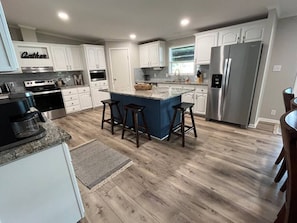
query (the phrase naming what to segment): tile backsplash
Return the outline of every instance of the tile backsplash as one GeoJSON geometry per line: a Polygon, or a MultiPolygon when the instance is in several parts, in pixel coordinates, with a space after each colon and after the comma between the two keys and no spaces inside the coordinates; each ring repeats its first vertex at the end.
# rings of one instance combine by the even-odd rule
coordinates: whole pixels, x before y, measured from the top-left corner
{"type": "MultiPolygon", "coordinates": [[[[165,80],[163,79],[170,80],[175,80],[177,77],[175,75],[169,74],[169,70],[167,66],[166,67],[156,69],[152,68],[138,68],[134,69],[135,81],[143,81],[148,80],[152,81],[165,80]]],[[[184,78],[189,78],[189,81],[196,81],[196,74],[197,70],[200,70],[203,74],[203,76],[206,83],[208,80],[209,65],[197,65],[195,69],[195,73],[193,74],[186,75],[182,75],[178,78],[186,79],[184,78]]]]}
{"type": "Polygon", "coordinates": [[[3,91],[3,86],[5,82],[15,82],[15,85],[16,91],[23,91],[24,89],[24,81],[33,80],[55,80],[55,81],[61,78],[64,82],[66,86],[70,86],[75,85],[74,82],[74,75],[82,74],[82,71],[69,71],[67,72],[59,72],[39,73],[29,73],[9,74],[1,74],[0,72],[0,87],[1,87],[3,91]]]}

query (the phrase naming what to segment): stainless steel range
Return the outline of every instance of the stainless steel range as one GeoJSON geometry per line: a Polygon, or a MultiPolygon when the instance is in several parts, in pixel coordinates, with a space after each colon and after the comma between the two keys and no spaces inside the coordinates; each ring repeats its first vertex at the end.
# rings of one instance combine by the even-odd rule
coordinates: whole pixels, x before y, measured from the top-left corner
{"type": "Polygon", "coordinates": [[[29,81],[24,81],[24,85],[26,90],[33,92],[34,97],[36,105],[36,108],[44,114],[47,118],[52,119],[63,117],[66,115],[64,104],[62,96],[61,89],[57,87],[54,80],[33,80],[29,81]]]}

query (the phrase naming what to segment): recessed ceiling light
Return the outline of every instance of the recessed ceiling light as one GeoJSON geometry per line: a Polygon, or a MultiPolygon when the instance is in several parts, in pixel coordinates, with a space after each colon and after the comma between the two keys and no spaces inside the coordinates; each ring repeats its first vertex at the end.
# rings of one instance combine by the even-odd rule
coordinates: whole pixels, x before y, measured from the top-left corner
{"type": "Polygon", "coordinates": [[[189,23],[190,22],[189,19],[185,18],[186,19],[182,19],[180,23],[182,27],[183,26],[187,26],[189,23]]]}
{"type": "Polygon", "coordinates": [[[69,17],[67,13],[60,11],[59,13],[58,11],[58,16],[61,20],[65,21],[69,20],[69,17]]]}
{"type": "Polygon", "coordinates": [[[134,34],[130,34],[130,39],[136,39],[136,35],[134,34]]]}

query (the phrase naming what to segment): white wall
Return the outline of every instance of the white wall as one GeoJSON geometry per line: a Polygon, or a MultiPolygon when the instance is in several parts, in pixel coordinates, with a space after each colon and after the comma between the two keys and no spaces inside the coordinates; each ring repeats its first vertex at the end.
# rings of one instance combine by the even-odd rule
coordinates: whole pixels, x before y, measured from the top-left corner
{"type": "Polygon", "coordinates": [[[285,112],[284,104],[282,96],[282,90],[288,87],[293,87],[297,72],[297,16],[289,17],[290,18],[279,19],[277,28],[276,33],[275,41],[273,46],[273,50],[266,83],[262,104],[260,115],[260,117],[266,119],[279,120],[280,116],[285,112]],[[272,69],[274,65],[282,65],[282,68],[280,72],[273,72],[272,69]],[[275,116],[271,115],[271,110],[273,109],[277,111],[275,116]]]}

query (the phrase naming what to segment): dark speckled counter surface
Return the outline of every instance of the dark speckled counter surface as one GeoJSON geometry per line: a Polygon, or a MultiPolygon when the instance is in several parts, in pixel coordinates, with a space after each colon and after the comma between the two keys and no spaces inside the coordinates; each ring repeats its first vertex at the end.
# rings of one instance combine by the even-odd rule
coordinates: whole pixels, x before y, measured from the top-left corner
{"type": "Polygon", "coordinates": [[[2,151],[0,153],[0,166],[5,164],[16,160],[26,156],[31,155],[35,153],[49,148],[67,141],[71,139],[71,136],[64,130],[56,126],[51,120],[47,120],[44,124],[40,122],[40,124],[46,131],[46,135],[42,138],[13,148],[8,150],[2,151]]]}

